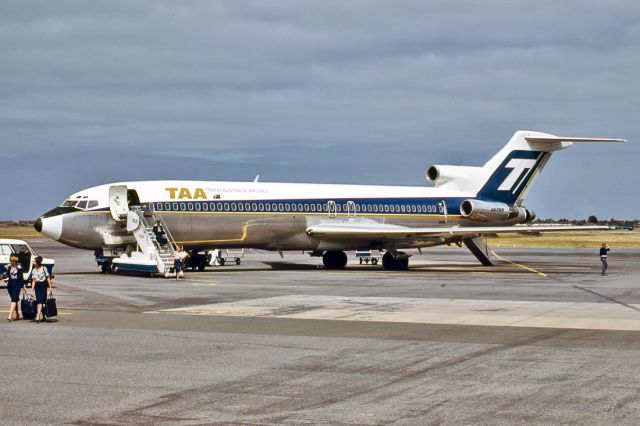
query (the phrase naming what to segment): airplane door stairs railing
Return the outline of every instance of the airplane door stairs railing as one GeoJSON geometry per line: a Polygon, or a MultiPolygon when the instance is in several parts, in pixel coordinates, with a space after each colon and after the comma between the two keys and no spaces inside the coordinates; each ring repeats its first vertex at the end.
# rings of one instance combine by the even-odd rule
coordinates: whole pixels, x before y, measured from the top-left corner
{"type": "Polygon", "coordinates": [[[127,230],[133,233],[140,251],[146,259],[155,260],[157,267],[157,272],[167,277],[175,276],[175,271],[173,271],[174,261],[178,247],[173,237],[162,216],[156,214],[151,212],[150,216],[151,222],[146,219],[150,212],[144,210],[137,206],[132,206],[129,212],[127,220],[127,230]],[[158,220],[163,227],[167,241],[166,243],[161,243],[157,240],[153,230],[153,224],[158,220]]]}

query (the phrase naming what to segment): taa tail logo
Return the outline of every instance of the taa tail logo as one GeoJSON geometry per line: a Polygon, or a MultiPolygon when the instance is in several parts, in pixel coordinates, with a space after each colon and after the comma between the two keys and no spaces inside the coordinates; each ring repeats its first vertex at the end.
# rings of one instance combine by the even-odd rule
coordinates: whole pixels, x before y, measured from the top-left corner
{"type": "Polygon", "coordinates": [[[529,175],[533,171],[538,159],[530,159],[512,158],[504,167],[512,170],[511,171],[502,184],[498,187],[498,191],[511,191],[514,195],[522,185],[526,182],[529,175]]]}

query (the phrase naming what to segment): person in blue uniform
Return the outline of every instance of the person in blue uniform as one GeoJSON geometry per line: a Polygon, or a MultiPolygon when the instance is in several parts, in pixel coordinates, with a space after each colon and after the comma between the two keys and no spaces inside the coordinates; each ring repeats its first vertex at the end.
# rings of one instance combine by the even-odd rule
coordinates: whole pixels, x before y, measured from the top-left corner
{"type": "Polygon", "coordinates": [[[180,251],[178,250],[175,255],[174,262],[174,268],[176,275],[176,281],[180,280],[180,276],[182,268],[182,260],[180,256],[180,251]]]}
{"type": "Polygon", "coordinates": [[[51,278],[46,268],[42,264],[43,257],[37,256],[34,261],[34,266],[31,273],[32,281],[32,287],[35,297],[37,310],[35,320],[39,324],[44,318],[42,312],[43,306],[46,302],[48,293],[51,293],[52,286],[51,282],[51,278]]]}
{"type": "Polygon", "coordinates": [[[10,255],[10,265],[6,266],[7,277],[5,281],[7,284],[7,289],[11,300],[8,318],[6,319],[10,322],[20,318],[20,315],[18,311],[18,305],[20,294],[24,286],[23,275],[23,269],[18,263],[18,257],[15,255],[10,255]]]}
{"type": "Polygon", "coordinates": [[[607,275],[608,263],[607,259],[607,255],[610,250],[609,245],[605,242],[601,245],[600,252],[600,257],[602,265],[602,270],[601,274],[604,276],[607,275]]]}

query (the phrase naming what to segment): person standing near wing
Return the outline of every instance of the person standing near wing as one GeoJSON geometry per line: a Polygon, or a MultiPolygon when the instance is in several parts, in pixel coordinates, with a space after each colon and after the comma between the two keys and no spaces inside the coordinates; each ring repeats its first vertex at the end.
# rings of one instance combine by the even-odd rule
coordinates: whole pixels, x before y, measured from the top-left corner
{"type": "Polygon", "coordinates": [[[47,297],[47,292],[51,293],[52,284],[50,275],[46,268],[42,264],[43,259],[41,256],[37,256],[34,261],[34,266],[32,272],[32,290],[35,296],[37,309],[34,321],[39,323],[44,320],[42,312],[44,304],[46,303],[47,297]]]}
{"type": "Polygon", "coordinates": [[[608,264],[607,259],[607,255],[610,250],[609,245],[605,242],[603,242],[601,247],[600,250],[600,257],[602,265],[602,270],[601,274],[604,276],[608,275],[607,274],[608,264]]]}
{"type": "Polygon", "coordinates": [[[5,280],[7,284],[7,289],[11,300],[9,314],[7,320],[11,322],[21,317],[18,311],[18,305],[20,294],[24,287],[23,274],[23,269],[18,263],[18,256],[12,254],[10,257],[10,265],[6,267],[7,277],[5,280]],[[14,317],[14,311],[15,313],[15,319],[14,317]]]}

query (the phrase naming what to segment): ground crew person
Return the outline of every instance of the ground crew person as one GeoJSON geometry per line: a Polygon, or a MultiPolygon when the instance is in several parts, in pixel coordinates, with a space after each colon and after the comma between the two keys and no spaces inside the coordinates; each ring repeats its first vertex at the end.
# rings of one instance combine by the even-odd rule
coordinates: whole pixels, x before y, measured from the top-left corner
{"type": "Polygon", "coordinates": [[[600,257],[602,265],[602,271],[601,273],[603,276],[607,275],[608,264],[607,259],[607,254],[610,249],[607,243],[603,242],[601,247],[600,250],[600,257]]]}

